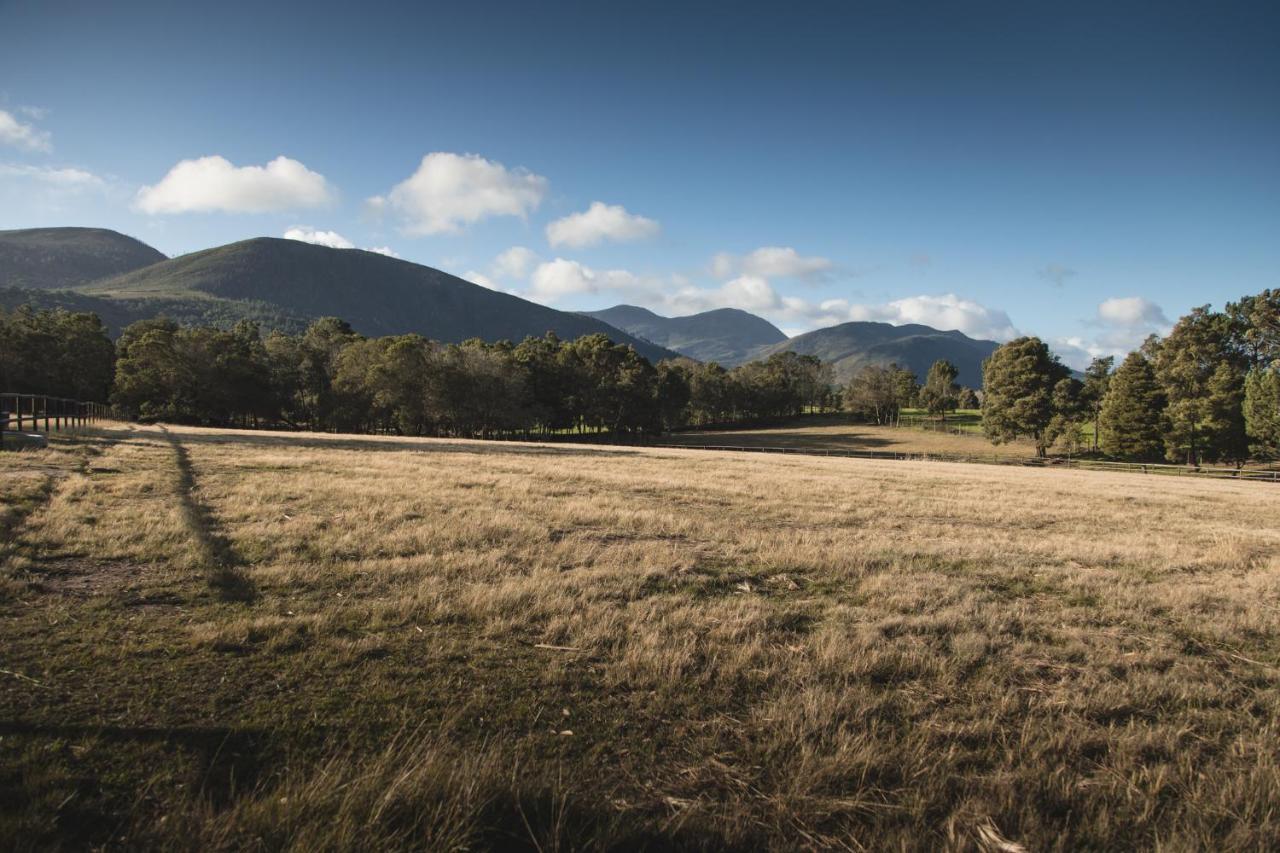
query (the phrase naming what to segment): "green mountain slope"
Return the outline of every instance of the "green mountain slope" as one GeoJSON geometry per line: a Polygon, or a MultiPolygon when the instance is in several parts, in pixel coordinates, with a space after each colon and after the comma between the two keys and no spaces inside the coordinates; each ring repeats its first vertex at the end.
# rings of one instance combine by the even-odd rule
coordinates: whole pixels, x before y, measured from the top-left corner
{"type": "Polygon", "coordinates": [[[153,248],[131,237],[106,229],[68,227],[0,231],[0,287],[51,290],[72,288],[106,277],[128,272],[165,260],[166,256],[153,248]]]}
{"type": "Polygon", "coordinates": [[[559,311],[510,295],[490,290],[432,268],[360,250],[335,249],[284,239],[258,238],[189,254],[77,288],[80,295],[129,306],[130,313],[146,313],[151,305],[183,321],[229,323],[242,316],[289,328],[318,316],[340,316],[361,333],[373,336],[414,333],[440,341],[457,342],[470,338],[519,340],[553,331],[562,338],[571,339],[598,332],[631,345],[652,361],[673,357],[676,353],[637,338],[593,318],[559,311]]]}
{"type": "Polygon", "coordinates": [[[958,366],[960,384],[974,388],[981,388],[981,363],[999,346],[996,342],[971,338],[958,331],[941,331],[927,326],[911,324],[899,326],[875,322],[849,322],[803,334],[753,353],[753,358],[763,358],[775,352],[789,350],[818,357],[833,364],[835,377],[838,382],[846,382],[864,366],[896,364],[911,369],[922,382],[934,360],[945,359],[958,366]]]}
{"type": "Polygon", "coordinates": [[[763,318],[738,309],[719,309],[683,317],[667,318],[643,308],[627,305],[619,305],[605,310],[582,313],[628,332],[633,335],[701,361],[714,361],[731,366],[745,361],[753,351],[787,340],[785,334],[763,318]]]}

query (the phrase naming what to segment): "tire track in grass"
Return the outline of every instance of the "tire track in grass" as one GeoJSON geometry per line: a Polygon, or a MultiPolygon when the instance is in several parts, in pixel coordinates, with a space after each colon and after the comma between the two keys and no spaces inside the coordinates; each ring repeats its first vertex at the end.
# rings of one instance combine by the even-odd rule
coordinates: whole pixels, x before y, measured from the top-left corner
{"type": "Polygon", "coordinates": [[[174,451],[177,473],[177,489],[186,526],[193,536],[200,554],[200,562],[212,590],[224,601],[251,602],[257,598],[256,586],[246,572],[247,564],[221,530],[221,526],[211,511],[195,497],[196,481],[194,469],[187,450],[177,437],[160,424],[160,429],[174,451]]]}

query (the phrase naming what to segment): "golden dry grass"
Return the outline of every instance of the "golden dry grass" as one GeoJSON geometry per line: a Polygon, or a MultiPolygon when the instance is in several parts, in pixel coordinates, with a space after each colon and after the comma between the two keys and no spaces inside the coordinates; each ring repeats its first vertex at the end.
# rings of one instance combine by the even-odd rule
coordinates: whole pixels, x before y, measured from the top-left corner
{"type": "MultiPolygon", "coordinates": [[[[1259,484],[971,465],[200,430],[119,430],[92,466],[66,476],[16,528],[0,622],[6,641],[0,695],[0,840],[32,849],[107,843],[204,849],[684,847],[688,848],[997,849],[1002,839],[1034,849],[1271,849],[1280,837],[1280,608],[1280,490],[1259,484]]],[[[6,460],[7,471],[44,462],[28,454],[6,460]]]]}
{"type": "Polygon", "coordinates": [[[663,437],[660,442],[667,444],[788,448],[807,451],[867,451],[918,456],[965,457],[992,460],[1025,459],[1036,455],[1035,443],[1026,439],[995,446],[978,432],[956,433],[904,426],[894,427],[848,422],[842,417],[814,416],[795,426],[676,433],[663,437]]]}

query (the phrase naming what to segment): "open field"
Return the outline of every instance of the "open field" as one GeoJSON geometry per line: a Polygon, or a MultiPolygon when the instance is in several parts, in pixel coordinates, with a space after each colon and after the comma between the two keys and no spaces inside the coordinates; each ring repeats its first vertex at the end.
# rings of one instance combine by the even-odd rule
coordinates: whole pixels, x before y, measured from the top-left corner
{"type": "Polygon", "coordinates": [[[1274,849],[1280,829],[1280,489],[1263,484],[1007,467],[575,446],[121,427],[37,452],[0,455],[0,492],[7,528],[0,599],[0,848],[47,849],[102,845],[188,849],[726,848],[945,849],[1133,849],[1274,849]]]}
{"type": "MultiPolygon", "coordinates": [[[[832,450],[851,451],[868,451],[920,455],[969,456],[996,460],[1025,459],[1036,455],[1034,441],[1024,440],[994,446],[978,431],[971,434],[958,434],[909,426],[895,427],[850,422],[845,415],[829,416],[810,416],[793,426],[681,432],[662,437],[659,441],[667,444],[764,447],[776,447],[812,451],[832,450]]],[[[956,424],[969,431],[971,424],[962,420],[956,424]]]]}

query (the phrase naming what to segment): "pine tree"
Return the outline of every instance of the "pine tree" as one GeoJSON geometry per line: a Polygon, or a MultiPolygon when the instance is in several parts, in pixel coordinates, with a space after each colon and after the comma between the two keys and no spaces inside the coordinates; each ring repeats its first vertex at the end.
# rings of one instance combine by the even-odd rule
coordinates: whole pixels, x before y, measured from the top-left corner
{"type": "Polygon", "coordinates": [[[1099,447],[1099,422],[1102,404],[1106,394],[1114,367],[1114,356],[1094,358],[1086,370],[1079,401],[1087,411],[1094,424],[1093,448],[1095,452],[1099,447]]]}
{"type": "Polygon", "coordinates": [[[1254,369],[1246,379],[1243,409],[1251,452],[1260,459],[1280,459],[1280,364],[1267,369],[1254,369]]]}
{"type": "Polygon", "coordinates": [[[1048,445],[1048,429],[1055,413],[1053,395],[1057,383],[1068,376],[1068,371],[1050,352],[1047,346],[1037,337],[1022,337],[1001,346],[983,364],[984,392],[982,404],[982,419],[984,431],[993,444],[1010,441],[1020,436],[1031,436],[1036,442],[1038,455],[1044,456],[1048,445]]]}
{"type": "Polygon", "coordinates": [[[1219,363],[1209,381],[1207,390],[1204,457],[1209,460],[1242,463],[1248,458],[1248,443],[1243,412],[1244,392],[1244,378],[1237,367],[1224,361],[1219,363]]]}
{"type": "Polygon", "coordinates": [[[956,382],[958,375],[958,368],[949,361],[939,360],[934,362],[927,374],[925,382],[920,391],[921,401],[930,414],[945,416],[945,412],[955,408],[959,388],[956,382]]]}
{"type": "Polygon", "coordinates": [[[1194,309],[1179,320],[1170,334],[1156,348],[1154,368],[1168,398],[1167,416],[1168,428],[1165,438],[1166,457],[1172,461],[1183,459],[1189,464],[1196,464],[1204,458],[1214,459],[1232,455],[1242,429],[1243,415],[1229,411],[1230,400],[1240,401],[1241,395],[1233,391],[1243,377],[1243,357],[1235,343],[1235,323],[1229,315],[1209,311],[1208,305],[1194,309]]]}
{"type": "Polygon", "coordinates": [[[1111,377],[1099,416],[1100,447],[1107,455],[1120,458],[1146,461],[1159,459],[1164,451],[1163,425],[1164,393],[1147,358],[1141,352],[1132,352],[1111,377]]]}

